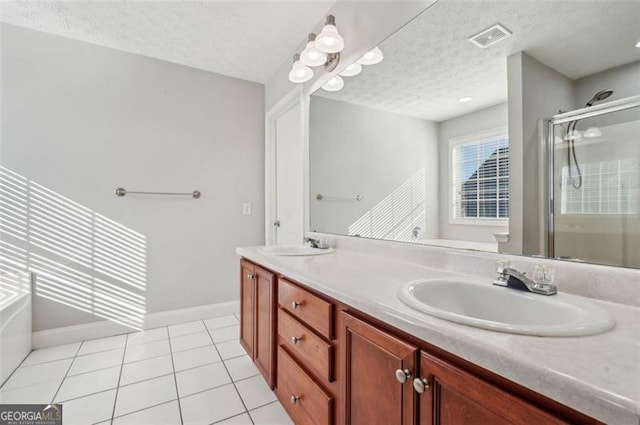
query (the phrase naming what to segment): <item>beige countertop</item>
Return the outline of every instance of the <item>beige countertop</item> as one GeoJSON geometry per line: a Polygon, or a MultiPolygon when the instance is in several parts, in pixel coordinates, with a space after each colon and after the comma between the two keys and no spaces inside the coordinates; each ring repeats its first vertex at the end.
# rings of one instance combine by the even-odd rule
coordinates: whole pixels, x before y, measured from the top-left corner
{"type": "Polygon", "coordinates": [[[577,337],[534,337],[489,331],[452,323],[414,310],[402,303],[396,296],[398,289],[408,282],[417,279],[459,276],[468,279],[491,282],[485,277],[460,274],[411,262],[339,249],[330,254],[314,256],[274,256],[261,254],[258,247],[243,247],[236,250],[237,254],[262,265],[434,345],[603,422],[613,424],[640,424],[640,308],[597,300],[591,300],[612,314],[616,321],[616,327],[611,331],[597,335],[577,337]]]}

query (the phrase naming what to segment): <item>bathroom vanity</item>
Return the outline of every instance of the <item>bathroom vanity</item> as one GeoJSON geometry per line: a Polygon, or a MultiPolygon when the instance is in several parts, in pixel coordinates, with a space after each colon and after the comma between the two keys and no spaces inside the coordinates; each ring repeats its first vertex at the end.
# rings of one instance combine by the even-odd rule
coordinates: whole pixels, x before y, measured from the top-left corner
{"type": "Polygon", "coordinates": [[[638,365],[633,363],[633,337],[626,343],[622,342],[625,333],[637,331],[638,324],[629,324],[624,306],[617,328],[605,334],[576,338],[543,338],[486,331],[448,322],[413,311],[397,300],[398,282],[421,277],[452,277],[448,272],[337,250],[334,254],[314,257],[274,257],[260,254],[257,248],[239,248],[237,252],[241,257],[241,324],[243,345],[296,424],[555,424],[638,423],[634,407],[614,405],[629,396],[636,408],[638,401],[629,373],[637,373],[638,365]],[[615,361],[629,364],[596,365],[604,357],[597,349],[608,343],[611,350],[628,350],[615,361]],[[615,379],[628,380],[626,390],[622,384],[615,379]],[[587,367],[585,362],[594,362],[593,367],[587,367]]]}

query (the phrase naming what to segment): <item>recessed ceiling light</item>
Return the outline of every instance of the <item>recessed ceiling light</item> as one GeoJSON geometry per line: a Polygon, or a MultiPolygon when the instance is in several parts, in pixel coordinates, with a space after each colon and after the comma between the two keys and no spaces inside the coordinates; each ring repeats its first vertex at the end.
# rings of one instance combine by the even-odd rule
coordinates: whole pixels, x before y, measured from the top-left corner
{"type": "Polygon", "coordinates": [[[467,103],[473,100],[473,98],[471,97],[463,97],[457,100],[459,101],[457,102],[462,103],[467,103]]]}

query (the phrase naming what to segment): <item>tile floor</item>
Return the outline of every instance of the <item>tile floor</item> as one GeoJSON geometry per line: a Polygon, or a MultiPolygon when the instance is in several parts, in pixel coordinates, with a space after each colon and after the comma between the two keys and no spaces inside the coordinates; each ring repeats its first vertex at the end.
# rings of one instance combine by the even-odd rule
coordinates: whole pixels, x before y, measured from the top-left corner
{"type": "Polygon", "coordinates": [[[108,424],[149,425],[174,424],[194,425],[209,424],[294,425],[239,343],[239,321],[237,316],[230,315],[123,335],[86,341],[33,351],[0,389],[0,403],[63,403],[63,424],[70,425],[108,424]]]}

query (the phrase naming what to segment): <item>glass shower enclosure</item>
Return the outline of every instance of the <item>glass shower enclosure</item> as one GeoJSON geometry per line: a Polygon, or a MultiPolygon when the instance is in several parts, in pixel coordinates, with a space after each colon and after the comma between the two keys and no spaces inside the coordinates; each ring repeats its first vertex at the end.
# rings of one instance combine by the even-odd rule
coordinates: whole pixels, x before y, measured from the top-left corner
{"type": "Polygon", "coordinates": [[[550,121],[547,143],[548,160],[549,208],[547,244],[549,257],[593,263],[640,268],[640,95],[556,115],[550,121]]]}

